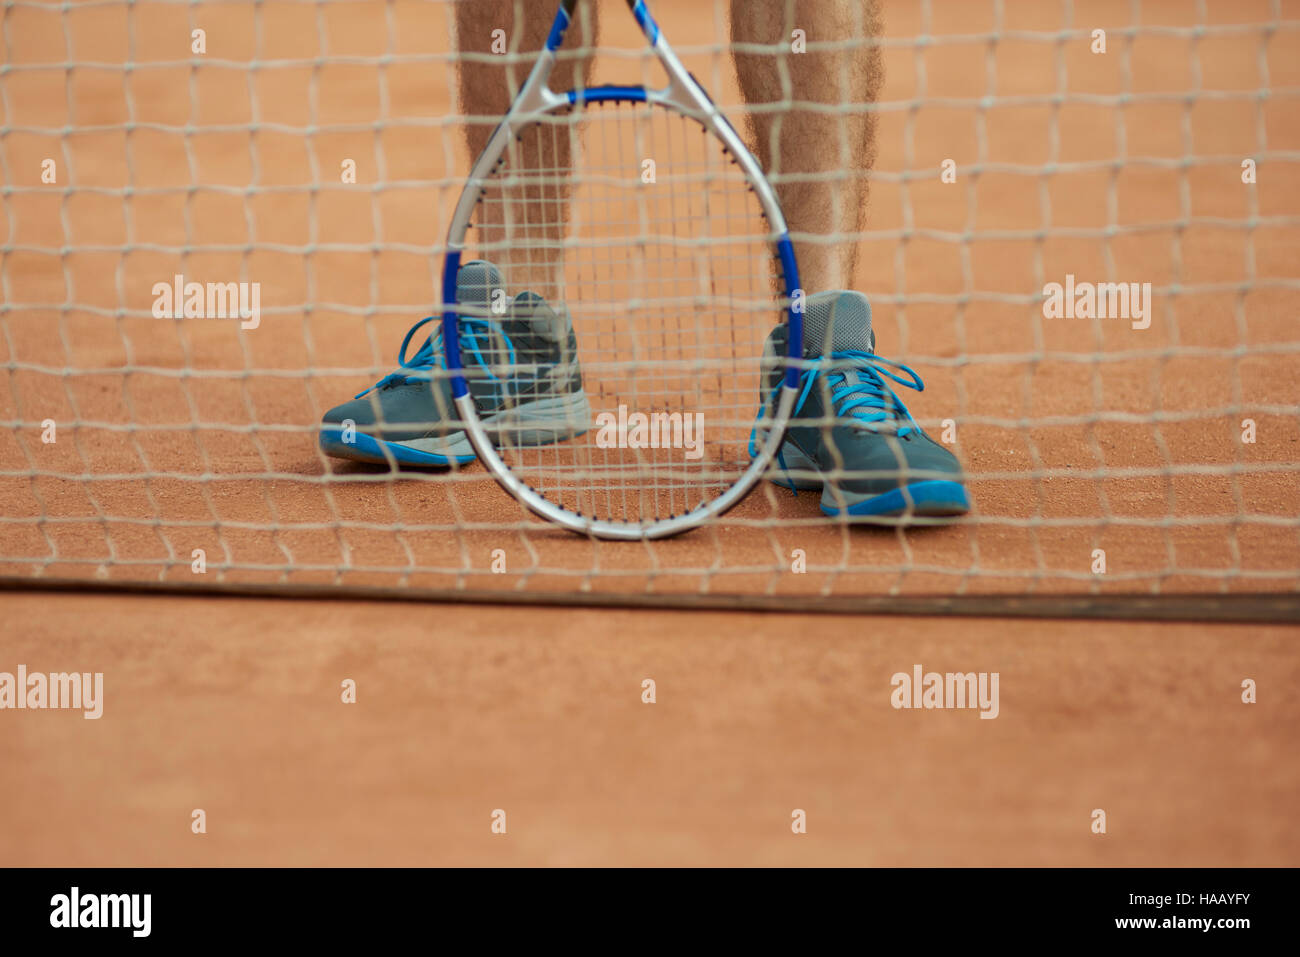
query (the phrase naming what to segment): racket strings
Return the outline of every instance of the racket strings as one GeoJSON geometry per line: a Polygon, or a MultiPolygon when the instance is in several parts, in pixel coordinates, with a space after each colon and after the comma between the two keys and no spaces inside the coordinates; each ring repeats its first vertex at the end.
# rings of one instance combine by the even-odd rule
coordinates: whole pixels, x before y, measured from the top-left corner
{"type": "MultiPolygon", "coordinates": [[[[493,435],[506,466],[544,498],[572,512],[606,520],[645,524],[685,513],[724,493],[749,466],[748,438],[760,392],[764,341],[782,316],[771,233],[748,181],[718,140],[688,117],[645,104],[593,104],[521,130],[487,185],[475,213],[474,254],[497,265],[508,300],[529,292],[545,301],[573,333],[589,415],[578,416],[571,392],[562,395],[576,419],[557,441],[509,427],[493,435]]],[[[527,381],[538,365],[524,349],[503,406],[532,423],[541,393],[527,381]]]]}

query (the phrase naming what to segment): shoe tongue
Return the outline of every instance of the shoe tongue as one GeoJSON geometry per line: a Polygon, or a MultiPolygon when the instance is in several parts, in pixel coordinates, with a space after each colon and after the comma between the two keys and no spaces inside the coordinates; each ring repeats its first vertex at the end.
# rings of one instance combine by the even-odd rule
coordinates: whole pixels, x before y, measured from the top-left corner
{"type": "MultiPolygon", "coordinates": [[[[495,303],[506,301],[496,292],[502,288],[502,275],[494,264],[479,259],[461,265],[457,277],[457,303],[468,308],[463,315],[482,320],[494,318],[492,308],[495,303]]],[[[508,359],[508,349],[499,329],[489,322],[462,324],[460,330],[462,361],[468,366],[483,366],[499,372],[508,359]]]]}
{"type": "Polygon", "coordinates": [[[543,298],[532,292],[526,291],[521,293],[515,298],[510,311],[510,323],[513,330],[521,326],[530,334],[558,341],[567,330],[567,325],[555,311],[543,298]]]}
{"type": "Polygon", "coordinates": [[[497,266],[485,261],[475,260],[460,266],[457,277],[457,303],[473,307],[472,315],[485,317],[492,304],[493,293],[502,287],[502,278],[497,266]]]}
{"type": "Polygon", "coordinates": [[[855,351],[873,353],[875,339],[871,323],[871,307],[865,295],[854,291],[833,291],[814,295],[806,299],[803,320],[804,354],[806,358],[818,358],[836,352],[855,351]]]}

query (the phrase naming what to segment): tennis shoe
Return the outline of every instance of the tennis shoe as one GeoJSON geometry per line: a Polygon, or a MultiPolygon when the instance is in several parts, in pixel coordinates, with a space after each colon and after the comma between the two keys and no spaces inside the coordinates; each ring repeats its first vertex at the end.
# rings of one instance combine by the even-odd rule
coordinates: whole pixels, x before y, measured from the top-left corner
{"type": "MultiPolygon", "coordinates": [[[[458,335],[464,375],[485,430],[496,446],[542,446],[583,434],[589,429],[591,414],[578,363],[576,337],[571,321],[534,293],[524,291],[511,299],[504,294],[500,272],[491,262],[475,261],[464,264],[457,275],[458,335]]],[[[454,404],[441,330],[429,336],[409,359],[406,351],[419,331],[439,317],[423,318],[408,331],[399,352],[400,368],[355,397],[325,413],[318,439],[325,454],[344,459],[401,466],[447,466],[473,461],[475,453],[454,404]]]]}
{"type": "MultiPolygon", "coordinates": [[[[921,392],[925,386],[914,370],[876,355],[869,302],[861,293],[836,290],[807,298],[804,313],[804,360],[798,398],[769,480],[793,490],[820,490],[822,513],[903,524],[917,518],[930,519],[961,516],[971,508],[956,456],[924,432],[892,388],[899,385],[921,392]]],[[[784,323],[772,331],[765,346],[762,406],[750,443],[751,456],[766,436],[762,423],[770,421],[783,383],[788,329],[784,323]]]]}

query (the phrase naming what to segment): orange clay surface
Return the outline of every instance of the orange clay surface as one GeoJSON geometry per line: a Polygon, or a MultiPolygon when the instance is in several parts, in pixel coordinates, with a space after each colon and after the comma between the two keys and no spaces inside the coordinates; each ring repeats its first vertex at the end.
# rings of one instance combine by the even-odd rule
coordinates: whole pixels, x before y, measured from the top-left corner
{"type": "MultiPolygon", "coordinates": [[[[8,299],[0,357],[17,362],[0,394],[0,416],[22,424],[0,435],[0,505],[6,518],[0,573],[192,580],[191,553],[205,549],[210,575],[239,580],[511,588],[869,593],[986,591],[1295,589],[1300,583],[1300,326],[1294,265],[1300,260],[1300,166],[1278,158],[1251,188],[1241,183],[1239,156],[1300,149],[1300,98],[1240,99],[1266,82],[1275,90],[1300,87],[1300,31],[1278,31],[1262,50],[1259,28],[1193,41],[1149,30],[1126,42],[1129,4],[1088,4],[1088,20],[1112,28],[1110,52],[1027,40],[981,41],[945,42],[918,60],[919,6],[890,3],[879,149],[857,284],[873,297],[880,353],[916,365],[928,389],[905,397],[928,429],[951,417],[977,511],[965,524],[907,534],[835,525],[820,515],[817,497],[763,485],[719,526],[652,546],[592,543],[532,520],[475,464],[459,472],[391,476],[384,469],[326,460],[315,446],[319,415],[392,370],[403,331],[433,307],[445,224],[466,168],[447,46],[446,8],[398,4],[398,61],[386,68],[382,103],[374,64],[248,68],[253,58],[298,62],[321,52],[310,4],[222,5],[206,24],[220,62],[192,71],[169,37],[187,27],[185,9],[162,3],[127,22],[122,7],[93,7],[66,17],[79,58],[121,64],[130,32],[139,64],[128,80],[135,120],[164,129],[7,137],[9,170],[30,172],[9,200],[8,299]],[[151,284],[179,272],[193,278],[248,276],[262,283],[262,324],[151,319],[151,284]],[[1126,320],[1044,320],[1038,294],[1064,275],[1153,283],[1152,326],[1135,331],[1126,320]],[[38,191],[40,159],[68,149],[79,186],[67,202],[38,191]],[[356,188],[333,181],[343,156],[359,160],[356,188]],[[981,174],[939,182],[944,158],[981,174]],[[1089,101],[1129,89],[1134,100],[1122,109],[1089,101]],[[1068,95],[1054,107],[1058,58],[1068,79],[1068,95]],[[59,442],[42,444],[40,422],[60,422],[59,442]],[[808,574],[790,575],[793,549],[805,551],[808,574]],[[490,575],[493,550],[506,552],[506,576],[490,575]],[[1091,573],[1095,548],[1108,555],[1104,579],[1091,573]],[[1258,441],[1243,445],[1241,420],[1254,419],[1258,441]],[[1197,75],[1206,95],[1185,99],[1197,75]]],[[[22,127],[120,125],[130,120],[120,69],[76,72],[70,113],[61,71],[10,75],[10,122],[22,127]]],[[[331,52],[376,57],[390,42],[366,4],[321,7],[331,52]]],[[[994,30],[992,3],[932,3],[931,34],[969,36],[994,30]]],[[[60,19],[21,8],[8,18],[13,33],[50,28],[14,53],[24,61],[61,62],[60,19]]],[[[681,45],[722,43],[726,28],[684,3],[663,3],[659,19],[681,45]]],[[[740,121],[739,97],[728,57],[704,52],[687,59],[740,121]]],[[[1055,31],[1062,25],[1055,4],[1007,3],[1002,30],[1055,31]]],[[[1211,23],[1259,23],[1267,3],[1211,4],[1211,23]]],[[[636,29],[616,4],[601,43],[635,51],[636,29]]],[[[1144,3],[1144,25],[1178,26],[1196,5],[1144,3]]],[[[597,80],[638,79],[639,62],[607,55],[597,65],[597,80]]]]}
{"type": "Polygon", "coordinates": [[[92,865],[378,864],[1297,865],[1300,853],[1294,813],[1300,786],[1297,632],[1295,628],[792,616],[671,612],[660,613],[200,599],[4,596],[4,669],[103,671],[104,717],[45,711],[0,712],[0,762],[13,772],[0,794],[0,863],[92,865]],[[889,678],[920,663],[925,669],[999,672],[1000,714],[990,721],[971,711],[893,710],[889,678]],[[1258,682],[1259,704],[1241,704],[1240,682],[1258,682]],[[189,831],[195,807],[207,813],[206,835],[189,831]],[[341,682],[357,683],[357,703],[340,704],[341,682]],[[807,812],[807,834],[791,834],[793,810],[807,812]],[[506,835],[489,830],[495,809],[506,811],[506,835]],[[641,703],[645,678],[655,680],[656,704],[641,703]],[[1095,809],[1106,812],[1106,834],[1090,831],[1095,809]]]}
{"type": "MultiPolygon", "coordinates": [[[[102,5],[61,15],[17,7],[6,19],[14,62],[63,63],[65,23],[78,61],[122,64],[132,35],[136,60],[174,66],[8,75],[6,122],[20,129],[3,142],[13,186],[38,186],[41,157],[67,157],[80,192],[7,196],[6,302],[3,327],[0,420],[0,502],[1,574],[189,580],[192,549],[204,548],[213,578],[407,586],[799,593],[1295,589],[1300,582],[1297,296],[1300,178],[1294,161],[1261,161],[1257,186],[1240,183],[1241,157],[1300,149],[1298,99],[1183,98],[1188,90],[1243,91],[1300,87],[1300,34],[1280,30],[1262,50],[1258,29],[1201,39],[1141,32],[1125,58],[1129,3],[1076,3],[1074,27],[1110,27],[1110,53],[1014,38],[931,47],[891,46],[859,286],[872,297],[881,353],[916,366],[928,388],[910,404],[928,430],[953,417],[977,512],[966,524],[903,533],[826,524],[813,496],[762,487],[721,525],[653,546],[596,544],[532,522],[476,465],[454,474],[401,476],[321,458],[312,431],[322,412],[391,370],[404,329],[435,306],[440,242],[465,169],[448,63],[394,60],[381,87],[374,64],[312,66],[324,29],[331,55],[375,57],[389,42],[377,4],[275,4],[221,5],[204,16],[213,63],[189,69],[187,7],[102,5]],[[176,274],[261,281],[262,326],[148,319],[151,284],[176,274]],[[1045,320],[1032,296],[1067,273],[1163,288],[1147,331],[1120,322],[1045,320]],[[315,167],[329,185],[343,156],[358,159],[358,187],[303,190],[315,167]],[[1128,89],[1143,98],[1121,109],[1086,99],[1128,89]],[[942,159],[984,172],[939,183],[942,159]],[[247,69],[251,59],[304,59],[301,67],[247,69]],[[57,445],[40,443],[42,419],[61,423],[57,445]],[[1108,576],[1091,575],[1092,549],[1107,550],[1108,576]],[[1254,418],[1261,439],[1240,443],[1242,418],[1254,418]],[[808,574],[789,574],[794,548],[806,551],[808,574]],[[505,550],[507,574],[489,574],[494,549],[505,550]],[[1069,85],[1055,106],[1059,58],[1069,85]]],[[[25,594],[0,597],[0,669],[104,671],[108,698],[101,721],[53,712],[0,712],[0,864],[828,863],[833,864],[1299,864],[1295,628],[775,616],[25,594]],[[888,679],[918,663],[931,670],[1000,672],[1001,716],[892,710],[888,679]],[[508,811],[508,835],[489,834],[492,809],[508,811]],[[792,809],[808,811],[808,834],[790,834],[792,809]],[[357,705],[338,702],[343,679],[358,681],[357,705]],[[1259,682],[1259,704],[1240,703],[1243,679],[1259,682]],[[208,812],[208,834],[190,834],[192,809],[208,812]],[[657,681],[658,703],[641,704],[642,679],[657,681]],[[1107,812],[1107,834],[1090,833],[1093,809],[1107,812]]],[[[887,38],[993,31],[993,3],[965,1],[887,5],[887,38]]],[[[447,12],[438,5],[396,3],[398,54],[446,52],[447,12]]],[[[659,0],[659,20],[679,45],[719,43],[726,32],[696,4],[659,0]]],[[[1058,5],[1007,1],[1001,30],[1059,31],[1058,5]]],[[[686,57],[729,109],[740,102],[726,58],[686,57]]],[[[1143,26],[1185,24],[1196,4],[1143,2],[1143,26]]],[[[1258,23],[1269,3],[1209,4],[1211,22],[1258,23]]],[[[635,48],[620,5],[608,11],[605,45],[635,48]]],[[[606,57],[597,78],[618,82],[623,61],[606,57]]]]}

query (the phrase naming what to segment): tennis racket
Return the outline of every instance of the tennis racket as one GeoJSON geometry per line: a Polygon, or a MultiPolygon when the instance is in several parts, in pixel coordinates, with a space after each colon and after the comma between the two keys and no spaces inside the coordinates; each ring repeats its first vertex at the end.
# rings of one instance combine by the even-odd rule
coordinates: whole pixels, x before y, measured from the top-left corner
{"type": "Polygon", "coordinates": [[[562,0],[543,52],[472,170],[450,225],[443,275],[443,338],[455,412],[480,460],[503,487],[532,511],[569,529],[603,539],[653,539],[684,532],[733,507],[757,482],[780,446],[796,393],[802,349],[801,302],[797,264],[776,194],[740,137],[671,49],[643,0],[627,3],[668,80],[666,88],[608,85],[558,92],[547,85],[578,0],[562,0]],[[759,407],[758,435],[764,440],[750,448],[759,407]]]}

